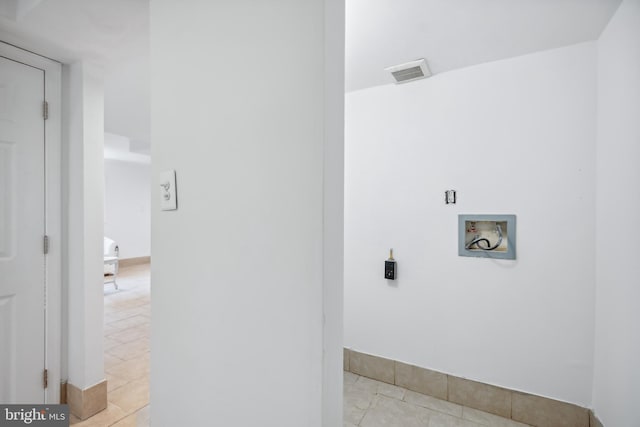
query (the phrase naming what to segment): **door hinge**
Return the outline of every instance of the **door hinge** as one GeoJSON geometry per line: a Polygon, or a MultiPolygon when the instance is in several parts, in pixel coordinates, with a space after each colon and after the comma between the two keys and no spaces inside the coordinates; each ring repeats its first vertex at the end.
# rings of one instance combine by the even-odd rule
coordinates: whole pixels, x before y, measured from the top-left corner
{"type": "Polygon", "coordinates": [[[49,250],[49,238],[46,234],[43,238],[43,250],[44,254],[48,254],[49,250]]]}
{"type": "Polygon", "coordinates": [[[48,386],[48,369],[44,369],[43,374],[43,384],[44,388],[47,388],[48,386]]]}
{"type": "Polygon", "coordinates": [[[43,119],[46,120],[48,119],[49,115],[49,108],[48,103],[47,101],[43,101],[43,119]]]}

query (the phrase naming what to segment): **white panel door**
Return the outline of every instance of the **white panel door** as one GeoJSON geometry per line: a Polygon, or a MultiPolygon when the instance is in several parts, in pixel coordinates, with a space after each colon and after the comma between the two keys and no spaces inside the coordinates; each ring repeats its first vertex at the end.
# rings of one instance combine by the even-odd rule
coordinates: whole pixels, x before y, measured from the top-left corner
{"type": "Polygon", "coordinates": [[[44,403],[43,372],[45,364],[45,256],[43,252],[43,238],[45,227],[45,173],[44,120],[42,114],[42,105],[44,98],[44,71],[0,56],[0,403],[44,403]]]}

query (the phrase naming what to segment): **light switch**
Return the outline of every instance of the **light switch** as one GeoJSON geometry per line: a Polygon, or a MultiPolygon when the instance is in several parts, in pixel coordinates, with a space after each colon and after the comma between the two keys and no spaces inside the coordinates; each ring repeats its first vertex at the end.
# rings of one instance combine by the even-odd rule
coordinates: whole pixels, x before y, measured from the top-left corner
{"type": "Polygon", "coordinates": [[[165,172],[160,173],[159,181],[160,193],[160,204],[161,210],[165,211],[170,210],[177,210],[177,202],[176,179],[175,170],[163,171],[165,172]]]}

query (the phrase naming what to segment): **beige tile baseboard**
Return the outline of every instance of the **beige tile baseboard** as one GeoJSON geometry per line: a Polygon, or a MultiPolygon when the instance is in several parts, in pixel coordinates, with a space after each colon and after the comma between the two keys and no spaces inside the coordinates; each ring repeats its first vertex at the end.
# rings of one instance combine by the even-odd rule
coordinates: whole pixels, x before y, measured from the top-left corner
{"type": "Polygon", "coordinates": [[[594,411],[590,411],[590,427],[603,427],[603,425],[599,419],[597,418],[593,412],[594,411]]]}
{"type": "Polygon", "coordinates": [[[67,382],[65,381],[60,383],[60,404],[67,404],[67,382]]]}
{"type": "Polygon", "coordinates": [[[478,382],[380,357],[359,352],[345,348],[343,365],[345,370],[353,373],[458,404],[490,413],[519,422],[538,427],[556,426],[561,427],[603,427],[602,423],[595,416],[591,410],[573,404],[478,382]]]}
{"type": "Polygon", "coordinates": [[[353,351],[349,351],[349,361],[350,371],[355,374],[374,379],[391,384],[395,384],[395,362],[392,360],[353,351]]]}
{"type": "Polygon", "coordinates": [[[105,380],[85,389],[81,389],[69,383],[66,384],[66,397],[70,412],[78,418],[84,420],[107,408],[107,380],[105,380]]]}
{"type": "Polygon", "coordinates": [[[126,267],[136,265],[151,263],[150,262],[151,259],[150,256],[142,256],[144,257],[139,257],[120,259],[119,262],[119,267],[126,267]]]}
{"type": "Polygon", "coordinates": [[[449,389],[448,401],[497,415],[506,418],[512,418],[512,391],[507,389],[450,375],[446,375],[449,389]]]}

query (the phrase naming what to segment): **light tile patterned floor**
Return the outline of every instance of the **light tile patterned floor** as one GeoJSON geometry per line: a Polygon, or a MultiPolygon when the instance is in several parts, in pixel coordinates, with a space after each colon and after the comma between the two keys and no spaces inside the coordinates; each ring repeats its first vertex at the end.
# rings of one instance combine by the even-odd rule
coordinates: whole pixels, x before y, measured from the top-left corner
{"type": "Polygon", "coordinates": [[[344,427],[460,427],[529,427],[529,426],[487,413],[411,391],[392,385],[359,376],[349,372],[344,372],[344,427]]]}
{"type": "MultiPolygon", "coordinates": [[[[119,290],[115,290],[112,285],[105,285],[105,318],[104,333],[106,377],[108,381],[108,409],[82,422],[72,416],[71,424],[77,427],[149,427],[149,385],[150,283],[149,264],[121,268],[118,280],[119,290]]],[[[529,427],[491,414],[437,399],[395,386],[345,372],[344,377],[344,427],[529,427]]]]}
{"type": "Polygon", "coordinates": [[[118,277],[119,290],[115,290],[112,284],[105,285],[104,301],[105,305],[104,340],[106,378],[108,382],[108,405],[107,409],[82,422],[72,416],[70,423],[76,427],[149,427],[149,387],[150,313],[150,264],[145,264],[122,268],[118,277]]]}

